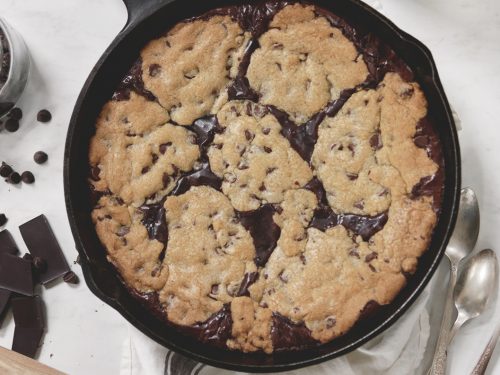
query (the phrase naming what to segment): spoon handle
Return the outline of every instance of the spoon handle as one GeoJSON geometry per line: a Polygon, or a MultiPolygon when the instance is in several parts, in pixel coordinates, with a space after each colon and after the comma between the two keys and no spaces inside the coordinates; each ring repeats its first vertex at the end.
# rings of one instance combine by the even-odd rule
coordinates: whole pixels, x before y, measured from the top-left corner
{"type": "Polygon", "coordinates": [[[489,362],[498,340],[500,335],[500,324],[498,324],[492,336],[489,341],[476,365],[470,375],[483,375],[485,372],[489,362]]]}
{"type": "Polygon", "coordinates": [[[451,320],[453,309],[453,293],[457,280],[458,264],[450,261],[451,265],[451,271],[444,311],[441,323],[440,333],[434,355],[433,361],[428,374],[435,375],[444,375],[446,371],[447,352],[447,348],[449,341],[449,332],[451,325],[451,320]]]}

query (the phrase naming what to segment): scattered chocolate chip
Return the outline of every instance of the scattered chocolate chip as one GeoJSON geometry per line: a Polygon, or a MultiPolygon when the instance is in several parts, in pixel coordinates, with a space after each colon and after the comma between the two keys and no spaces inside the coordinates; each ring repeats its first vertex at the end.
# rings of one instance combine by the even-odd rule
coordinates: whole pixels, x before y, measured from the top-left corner
{"type": "Polygon", "coordinates": [[[2,162],[2,164],[0,167],[0,176],[6,178],[10,175],[13,171],[11,167],[12,166],[10,166],[4,162],[2,162]]]}
{"type": "Polygon", "coordinates": [[[5,214],[1,213],[0,214],[0,227],[5,225],[6,224],[8,220],[5,214]]]}
{"type": "Polygon", "coordinates": [[[41,273],[45,272],[47,269],[47,265],[46,261],[43,258],[36,256],[34,257],[33,258],[33,264],[36,270],[41,273]]]}
{"type": "Polygon", "coordinates": [[[172,142],[166,142],[168,143],[161,144],[159,147],[160,152],[161,154],[165,154],[166,151],[168,147],[172,145],[172,142]]]}
{"type": "Polygon", "coordinates": [[[64,282],[71,284],[78,284],[79,282],[78,276],[72,271],[68,271],[63,277],[64,282]]]}
{"type": "Polygon", "coordinates": [[[22,173],[21,178],[24,183],[31,184],[34,182],[35,182],[35,178],[33,174],[29,171],[26,171],[22,173]]]}
{"type": "Polygon", "coordinates": [[[43,109],[39,111],[37,115],[37,121],[44,123],[45,123],[49,122],[52,118],[52,117],[51,113],[47,110],[45,109],[43,109]]]}
{"type": "Polygon", "coordinates": [[[7,181],[12,184],[19,184],[21,181],[21,176],[16,172],[12,172],[9,176],[7,181]]]}
{"type": "Polygon", "coordinates": [[[17,120],[19,120],[18,121],[22,119],[23,114],[21,109],[17,107],[15,107],[9,112],[7,116],[10,118],[17,120]]]}
{"type": "Polygon", "coordinates": [[[16,132],[19,128],[19,121],[13,118],[9,118],[5,123],[5,129],[9,132],[16,132]]]}
{"type": "Polygon", "coordinates": [[[41,164],[45,163],[48,159],[48,155],[45,152],[41,151],[37,151],[34,155],[34,160],[37,164],[41,164]]]}
{"type": "Polygon", "coordinates": [[[264,146],[264,151],[267,153],[271,153],[272,151],[272,149],[270,147],[264,146]]]}

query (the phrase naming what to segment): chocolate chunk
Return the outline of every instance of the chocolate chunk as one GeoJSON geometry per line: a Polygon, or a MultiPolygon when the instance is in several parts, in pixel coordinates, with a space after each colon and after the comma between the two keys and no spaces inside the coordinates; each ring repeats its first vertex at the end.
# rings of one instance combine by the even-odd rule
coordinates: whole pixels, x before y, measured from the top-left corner
{"type": "Polygon", "coordinates": [[[130,92],[133,91],[138,94],[150,101],[155,101],[156,97],[149,91],[144,87],[144,83],[142,77],[142,60],[140,57],[134,64],[128,73],[124,78],[117,89],[113,95],[113,100],[119,101],[128,100],[130,97],[130,92]]]}
{"type": "Polygon", "coordinates": [[[61,276],[70,271],[69,266],[45,216],[41,215],[23,224],[19,228],[22,236],[31,254],[35,257],[39,257],[43,259],[47,262],[47,270],[39,274],[41,283],[45,284],[61,276]]]}
{"type": "Polygon", "coordinates": [[[227,340],[231,337],[232,327],[232,318],[229,304],[225,304],[223,308],[219,312],[215,313],[204,322],[195,324],[196,325],[182,327],[182,330],[191,336],[193,336],[203,343],[209,343],[219,347],[225,347],[227,340]]]}
{"type": "Polygon", "coordinates": [[[246,273],[244,276],[242,283],[241,283],[238,291],[237,296],[250,296],[250,292],[249,294],[248,288],[257,281],[259,277],[259,273],[257,272],[252,272],[250,273],[246,273]]]}
{"type": "Polygon", "coordinates": [[[45,123],[49,122],[52,118],[52,117],[51,113],[47,110],[45,109],[43,109],[39,111],[37,115],[37,121],[44,123],[45,123]]]}
{"type": "Polygon", "coordinates": [[[42,151],[39,151],[34,154],[34,160],[37,164],[41,164],[45,163],[48,159],[48,155],[46,153],[42,151]]]}
{"type": "Polygon", "coordinates": [[[8,219],[5,214],[1,213],[0,214],[0,227],[5,225],[7,223],[8,219]]]}
{"type": "Polygon", "coordinates": [[[1,328],[3,320],[5,316],[9,306],[9,302],[11,294],[12,294],[9,290],[3,289],[0,288],[0,328],[1,328]]]}
{"type": "Polygon", "coordinates": [[[7,164],[4,162],[2,162],[2,164],[0,167],[0,176],[6,178],[13,172],[12,167],[7,164]]]}
{"type": "Polygon", "coordinates": [[[304,323],[295,323],[278,313],[274,312],[272,318],[271,335],[274,351],[282,349],[287,350],[298,350],[302,348],[320,343],[311,336],[311,331],[306,327],[304,323]]]}
{"type": "Polygon", "coordinates": [[[17,107],[16,107],[12,109],[11,110],[8,114],[8,118],[9,117],[13,119],[18,120],[18,121],[22,119],[23,114],[21,109],[17,107]]]}
{"type": "Polygon", "coordinates": [[[30,184],[34,182],[35,180],[34,176],[30,171],[26,171],[22,173],[21,178],[24,183],[30,184]]]}
{"type": "Polygon", "coordinates": [[[273,216],[276,211],[275,207],[267,203],[256,210],[245,212],[237,212],[237,216],[240,220],[242,225],[249,231],[253,239],[256,252],[256,256],[254,261],[257,266],[262,266],[266,264],[270,256],[275,248],[281,232],[280,227],[273,221],[273,216]]]}
{"type": "Polygon", "coordinates": [[[164,201],[155,204],[143,205],[139,209],[143,214],[142,223],[146,228],[150,239],[155,239],[162,243],[166,245],[168,240],[168,227],[166,221],[165,214],[164,201]]]}
{"type": "Polygon", "coordinates": [[[19,121],[13,118],[8,118],[5,123],[5,129],[9,132],[16,132],[19,128],[19,121]]]}
{"type": "Polygon", "coordinates": [[[14,292],[28,296],[33,296],[33,282],[31,262],[11,254],[2,252],[0,255],[0,288],[6,289],[14,292]]]}
{"type": "Polygon", "coordinates": [[[8,230],[4,230],[0,232],[0,253],[6,253],[14,255],[16,255],[19,251],[15,242],[12,236],[8,230]]]}
{"type": "Polygon", "coordinates": [[[72,271],[70,271],[66,273],[63,278],[64,282],[71,284],[78,284],[79,282],[78,276],[72,271]]]}
{"type": "Polygon", "coordinates": [[[21,181],[21,176],[16,172],[12,172],[9,176],[7,180],[7,182],[11,183],[12,184],[19,184],[21,181]]]}
{"type": "Polygon", "coordinates": [[[15,329],[12,350],[29,357],[34,358],[37,352],[45,327],[45,320],[43,302],[39,296],[32,297],[17,297],[12,299],[12,306],[15,325],[15,329]]]}

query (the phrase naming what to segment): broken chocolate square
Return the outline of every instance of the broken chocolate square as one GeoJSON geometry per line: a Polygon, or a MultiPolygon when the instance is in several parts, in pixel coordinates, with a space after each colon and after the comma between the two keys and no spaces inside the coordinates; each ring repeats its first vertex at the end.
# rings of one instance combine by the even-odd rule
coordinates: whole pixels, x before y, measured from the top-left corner
{"type": "Polygon", "coordinates": [[[45,328],[45,322],[42,299],[38,296],[32,297],[17,297],[12,299],[12,305],[15,324],[15,329],[12,350],[32,358],[35,357],[37,351],[45,328]]]}
{"type": "Polygon", "coordinates": [[[7,253],[12,254],[14,255],[18,253],[18,249],[16,244],[12,236],[8,230],[4,230],[0,232],[0,253],[7,253]]]}
{"type": "Polygon", "coordinates": [[[31,262],[11,254],[7,253],[0,253],[0,288],[6,289],[14,292],[28,296],[33,296],[33,283],[31,262]]]}
{"type": "Polygon", "coordinates": [[[46,262],[47,266],[45,271],[39,274],[41,284],[45,284],[67,273],[70,269],[65,257],[57,241],[45,216],[41,215],[23,224],[19,228],[22,236],[30,252],[34,257],[38,257],[42,259],[46,262]]]}

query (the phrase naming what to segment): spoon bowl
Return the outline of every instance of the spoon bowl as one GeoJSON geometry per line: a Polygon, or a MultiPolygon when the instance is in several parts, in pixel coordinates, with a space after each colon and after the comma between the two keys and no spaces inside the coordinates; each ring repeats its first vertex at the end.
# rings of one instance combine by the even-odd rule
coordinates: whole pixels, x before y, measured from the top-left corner
{"type": "Polygon", "coordinates": [[[487,306],[496,294],[498,286],[498,264],[495,252],[489,249],[484,249],[472,257],[466,262],[458,280],[455,292],[455,305],[459,314],[449,335],[449,343],[451,341],[458,330],[465,322],[478,316],[483,313],[487,306]]]}
{"type": "Polygon", "coordinates": [[[474,247],[479,233],[480,224],[479,211],[479,207],[476,195],[472,189],[467,187],[462,189],[460,197],[460,207],[454,231],[446,250],[446,254],[452,263],[454,262],[458,262],[469,254],[474,247]]]}

